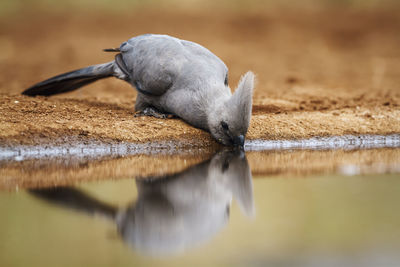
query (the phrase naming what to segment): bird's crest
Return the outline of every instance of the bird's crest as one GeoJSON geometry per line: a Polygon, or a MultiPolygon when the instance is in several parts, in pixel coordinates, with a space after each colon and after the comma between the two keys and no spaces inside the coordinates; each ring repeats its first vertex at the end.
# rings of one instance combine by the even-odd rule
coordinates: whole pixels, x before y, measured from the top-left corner
{"type": "Polygon", "coordinates": [[[253,72],[249,71],[241,77],[240,81],[237,88],[232,96],[228,101],[228,106],[231,112],[231,114],[235,116],[235,121],[238,121],[242,127],[246,127],[246,132],[249,125],[251,116],[252,106],[252,98],[254,86],[254,77],[255,77],[253,72]]]}

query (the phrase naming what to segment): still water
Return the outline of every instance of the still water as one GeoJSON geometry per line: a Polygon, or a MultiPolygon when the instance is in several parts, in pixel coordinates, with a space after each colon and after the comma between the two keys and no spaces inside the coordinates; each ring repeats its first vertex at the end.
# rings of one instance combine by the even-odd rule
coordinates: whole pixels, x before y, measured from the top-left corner
{"type": "MultiPolygon", "coordinates": [[[[150,175],[136,179],[132,177],[103,179],[99,181],[87,181],[66,185],[61,182],[54,182],[55,186],[28,186],[24,189],[0,192],[0,266],[400,266],[400,215],[398,211],[400,200],[400,177],[397,173],[381,174],[343,175],[333,171],[309,174],[305,172],[295,175],[291,172],[275,174],[254,171],[261,166],[275,166],[278,159],[283,159],[286,165],[304,163],[316,152],[318,158],[328,157],[331,152],[312,151],[307,154],[291,151],[281,154],[273,152],[257,157],[257,166],[251,165],[243,152],[222,151],[176,172],[162,175],[150,175]]],[[[388,152],[391,160],[400,154],[396,149],[388,152]]],[[[349,152],[343,152],[340,157],[349,157],[349,152]]],[[[92,175],[89,168],[85,165],[88,176],[92,175]]],[[[361,154],[354,152],[354,157],[359,158],[361,154]]],[[[398,166],[398,157],[392,165],[398,166]]],[[[79,176],[83,172],[80,163],[79,176]]],[[[326,161],[331,162],[336,155],[326,161]]]]}

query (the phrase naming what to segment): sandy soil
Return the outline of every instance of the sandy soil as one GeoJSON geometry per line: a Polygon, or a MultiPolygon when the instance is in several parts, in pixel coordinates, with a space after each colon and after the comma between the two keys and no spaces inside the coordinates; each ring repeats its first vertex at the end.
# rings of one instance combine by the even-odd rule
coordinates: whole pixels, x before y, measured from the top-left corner
{"type": "Polygon", "coordinates": [[[73,136],[82,140],[94,139],[109,142],[143,142],[165,140],[183,140],[195,146],[207,146],[214,143],[209,134],[189,126],[178,119],[133,118],[136,92],[126,83],[113,79],[103,80],[75,92],[49,98],[20,96],[20,92],[34,83],[54,75],[81,67],[111,60],[113,55],[101,52],[103,48],[114,47],[132,36],[145,33],[163,33],[194,41],[204,45],[225,61],[230,69],[230,85],[233,90],[242,73],[252,69],[257,75],[258,81],[254,97],[253,115],[247,139],[292,139],[319,136],[351,134],[381,134],[400,133],[400,18],[397,11],[341,11],[335,10],[270,12],[261,8],[256,12],[199,12],[134,10],[128,15],[65,13],[50,14],[32,11],[1,20],[0,28],[0,145],[31,144],[62,142],[66,136],[73,136]]]}

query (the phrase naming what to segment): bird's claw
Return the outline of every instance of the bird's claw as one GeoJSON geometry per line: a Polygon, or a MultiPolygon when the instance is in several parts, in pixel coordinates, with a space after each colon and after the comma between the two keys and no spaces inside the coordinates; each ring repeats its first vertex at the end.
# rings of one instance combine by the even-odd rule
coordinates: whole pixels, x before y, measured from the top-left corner
{"type": "Polygon", "coordinates": [[[136,112],[134,116],[135,117],[146,116],[150,116],[161,119],[171,118],[172,114],[168,114],[162,113],[155,109],[150,107],[148,107],[144,109],[136,112]]]}

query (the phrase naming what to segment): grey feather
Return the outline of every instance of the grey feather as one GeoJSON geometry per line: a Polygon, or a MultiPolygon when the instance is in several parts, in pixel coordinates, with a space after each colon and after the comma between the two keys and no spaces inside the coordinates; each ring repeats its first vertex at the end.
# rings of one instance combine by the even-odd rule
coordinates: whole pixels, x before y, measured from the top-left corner
{"type": "Polygon", "coordinates": [[[161,112],[173,114],[181,118],[193,126],[209,131],[216,140],[226,145],[242,145],[250,122],[254,74],[248,72],[242,79],[237,90],[233,96],[227,83],[228,69],[224,62],[207,49],[198,44],[165,35],[146,34],[132,38],[121,45],[119,49],[108,49],[104,51],[119,52],[111,63],[97,65],[60,75],[35,85],[22,93],[28,95],[51,95],[71,91],[96,80],[112,76],[127,81],[138,90],[135,108],[138,112],[149,107],[154,108],[161,112]],[[228,130],[221,126],[221,122],[227,125],[228,130]]]}

